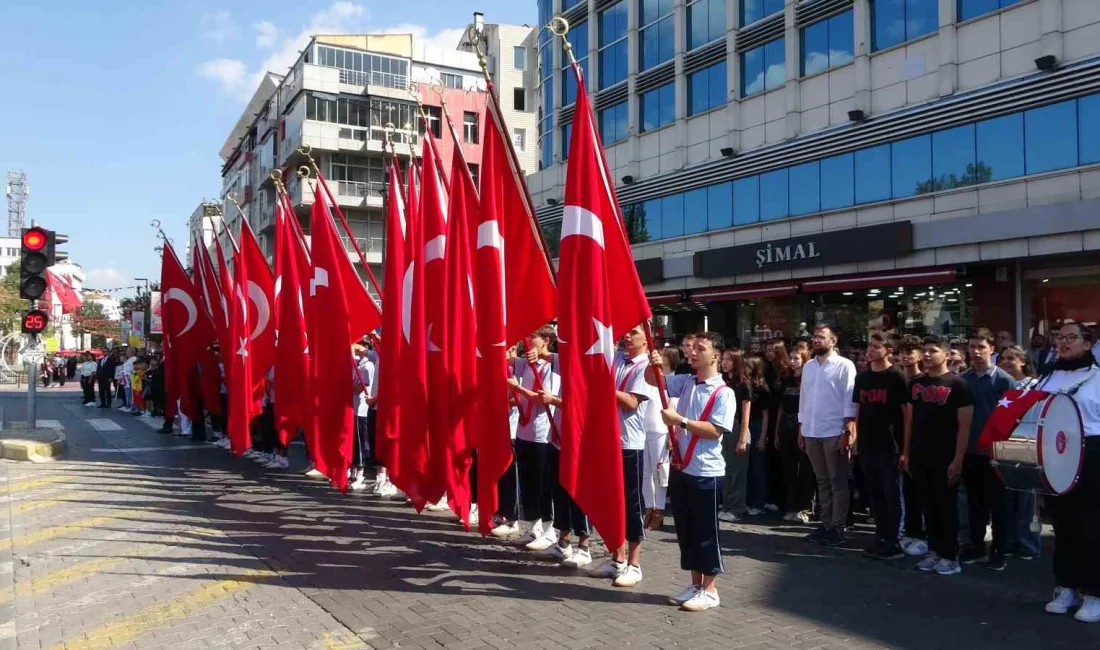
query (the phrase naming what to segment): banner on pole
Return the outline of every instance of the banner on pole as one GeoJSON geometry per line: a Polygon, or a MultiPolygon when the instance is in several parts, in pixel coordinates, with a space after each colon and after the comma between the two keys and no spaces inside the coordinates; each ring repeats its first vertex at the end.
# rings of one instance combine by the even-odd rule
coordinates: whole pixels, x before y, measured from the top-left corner
{"type": "Polygon", "coordinates": [[[150,294],[150,315],[149,334],[163,334],[162,307],[161,291],[152,291],[150,294]]]}
{"type": "Polygon", "coordinates": [[[145,311],[133,311],[131,315],[131,325],[128,343],[131,347],[143,347],[145,336],[145,311]]]}

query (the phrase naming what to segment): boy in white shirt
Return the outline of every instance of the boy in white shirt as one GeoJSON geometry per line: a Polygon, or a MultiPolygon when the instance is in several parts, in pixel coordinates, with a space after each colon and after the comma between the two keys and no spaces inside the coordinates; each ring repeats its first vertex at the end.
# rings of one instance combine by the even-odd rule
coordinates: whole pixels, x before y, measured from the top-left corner
{"type": "MultiPolygon", "coordinates": [[[[723,488],[725,465],[721,450],[722,436],[732,432],[736,410],[736,399],[732,390],[726,386],[719,371],[718,363],[725,346],[721,334],[706,332],[694,338],[688,357],[695,375],[666,376],[668,395],[679,398],[677,407],[662,410],[662,419],[666,425],[677,427],[673,448],[673,465],[669,483],[682,568],[691,572],[691,585],[668,601],[687,611],[703,611],[719,606],[720,600],[715,586],[717,576],[724,571],[718,534],[717,503],[723,488]]],[[[653,370],[647,373],[647,379],[654,385],[662,362],[659,353],[653,350],[650,354],[653,370]]]]}

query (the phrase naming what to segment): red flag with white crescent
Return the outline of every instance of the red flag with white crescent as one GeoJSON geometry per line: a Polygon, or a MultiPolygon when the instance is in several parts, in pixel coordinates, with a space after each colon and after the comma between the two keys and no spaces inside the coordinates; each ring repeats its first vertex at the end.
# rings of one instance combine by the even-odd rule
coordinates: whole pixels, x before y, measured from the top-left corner
{"type": "Polygon", "coordinates": [[[1029,389],[1013,389],[1006,391],[994,409],[981,433],[978,443],[978,448],[986,450],[992,449],[993,443],[1007,440],[1026,413],[1036,404],[1051,394],[1047,392],[1029,389]]]}
{"type": "MultiPolygon", "coordinates": [[[[247,267],[247,282],[238,286],[237,299],[248,309],[247,330],[250,344],[249,357],[254,394],[258,402],[262,397],[264,380],[274,363],[275,355],[275,325],[273,308],[275,283],[273,274],[251,228],[246,221],[242,220],[240,239],[241,257],[247,267]]],[[[258,408],[253,415],[260,413],[258,408]]]]}
{"type": "Polygon", "coordinates": [[[408,230],[405,200],[395,159],[391,158],[387,170],[388,182],[385,215],[385,264],[382,314],[383,318],[382,335],[379,350],[377,417],[374,454],[386,468],[390,468],[391,479],[401,440],[401,413],[399,397],[405,370],[401,362],[403,339],[401,335],[404,298],[404,284],[402,280],[406,267],[406,241],[408,230]],[[380,380],[382,367],[386,373],[385,381],[380,380]]]}
{"type": "Polygon", "coordinates": [[[275,206],[276,233],[275,278],[275,387],[275,411],[276,427],[280,442],[284,447],[300,427],[305,431],[312,418],[304,396],[308,394],[309,360],[303,297],[301,287],[301,273],[310,271],[299,267],[301,257],[297,235],[289,221],[298,217],[293,213],[288,214],[281,200],[275,206]]]}

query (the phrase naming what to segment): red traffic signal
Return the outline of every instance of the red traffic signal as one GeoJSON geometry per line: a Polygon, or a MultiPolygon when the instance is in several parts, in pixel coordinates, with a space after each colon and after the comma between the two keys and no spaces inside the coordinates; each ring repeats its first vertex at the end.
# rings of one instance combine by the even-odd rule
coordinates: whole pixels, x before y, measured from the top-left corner
{"type": "Polygon", "coordinates": [[[37,309],[26,310],[23,315],[21,328],[23,333],[39,334],[45,331],[49,322],[49,318],[47,312],[37,309]]]}
{"type": "Polygon", "coordinates": [[[29,251],[39,251],[46,247],[49,234],[47,230],[39,227],[33,227],[26,230],[23,234],[22,243],[24,248],[29,251]]]}

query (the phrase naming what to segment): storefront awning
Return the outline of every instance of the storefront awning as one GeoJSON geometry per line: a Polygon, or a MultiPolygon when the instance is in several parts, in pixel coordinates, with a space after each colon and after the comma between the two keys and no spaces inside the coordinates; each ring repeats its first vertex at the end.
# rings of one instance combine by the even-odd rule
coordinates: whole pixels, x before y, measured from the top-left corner
{"type": "Polygon", "coordinates": [[[939,270],[931,269],[908,272],[897,272],[893,271],[873,274],[861,274],[839,277],[816,281],[806,281],[801,283],[801,288],[804,293],[818,293],[897,286],[911,286],[945,284],[954,283],[957,273],[953,270],[939,270]]]}
{"type": "Polygon", "coordinates": [[[647,294],[647,300],[652,305],[662,305],[675,304],[679,303],[685,299],[685,291],[674,291],[672,292],[667,292],[647,294]]]}
{"type": "Polygon", "coordinates": [[[737,300],[791,296],[797,292],[798,284],[789,283],[777,284],[773,283],[756,285],[736,285],[692,291],[692,300],[699,302],[726,300],[737,300]]]}

